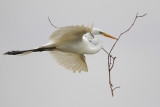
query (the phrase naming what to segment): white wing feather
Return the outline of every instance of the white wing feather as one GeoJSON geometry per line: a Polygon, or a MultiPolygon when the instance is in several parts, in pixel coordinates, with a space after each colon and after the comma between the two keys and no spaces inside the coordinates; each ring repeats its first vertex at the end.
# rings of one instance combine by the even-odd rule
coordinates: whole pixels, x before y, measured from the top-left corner
{"type": "Polygon", "coordinates": [[[85,56],[81,54],[74,53],[64,52],[56,50],[52,51],[50,51],[51,54],[57,62],[58,63],[64,67],[69,70],[72,70],[74,72],[78,71],[79,72],[83,71],[88,72],[88,68],[85,60],[85,56]]]}
{"type": "Polygon", "coordinates": [[[50,37],[50,42],[55,43],[62,41],[68,40],[70,39],[74,40],[72,39],[82,38],[83,35],[87,33],[92,31],[93,25],[90,26],[92,27],[81,25],[82,26],[76,25],[78,26],[69,26],[61,27],[54,31],[50,37]]]}

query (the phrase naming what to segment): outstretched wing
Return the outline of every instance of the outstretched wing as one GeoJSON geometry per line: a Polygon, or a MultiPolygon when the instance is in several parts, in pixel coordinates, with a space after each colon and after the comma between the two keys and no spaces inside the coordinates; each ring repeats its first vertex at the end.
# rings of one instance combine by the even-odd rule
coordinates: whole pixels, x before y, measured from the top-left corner
{"type": "Polygon", "coordinates": [[[78,26],[69,26],[61,27],[55,30],[50,37],[50,41],[53,43],[60,42],[61,41],[77,39],[82,38],[83,35],[87,33],[92,31],[92,26],[93,28],[92,24],[91,27],[82,25],[81,26],[77,25],[78,26]]]}
{"type": "Polygon", "coordinates": [[[72,70],[74,72],[78,71],[79,72],[83,71],[88,72],[88,68],[85,60],[85,56],[82,54],[72,53],[59,51],[57,50],[53,50],[55,51],[50,51],[51,54],[57,62],[58,63],[64,67],[69,70],[72,70]]]}

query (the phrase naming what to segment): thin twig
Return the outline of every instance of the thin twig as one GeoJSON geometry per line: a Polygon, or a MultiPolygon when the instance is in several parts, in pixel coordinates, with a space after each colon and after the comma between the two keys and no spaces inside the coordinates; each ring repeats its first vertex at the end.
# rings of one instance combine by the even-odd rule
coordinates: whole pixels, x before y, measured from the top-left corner
{"type": "MultiPolygon", "coordinates": [[[[109,53],[103,48],[102,48],[104,52],[106,52],[109,56],[109,53]]],[[[113,58],[114,58],[111,54],[110,56],[113,58]]]]}
{"type": "Polygon", "coordinates": [[[103,48],[102,48],[104,51],[105,52],[108,54],[110,54],[103,48]]]}
{"type": "Polygon", "coordinates": [[[137,13],[135,18],[131,26],[126,30],[120,34],[120,35],[112,47],[109,53],[110,54],[118,41],[123,34],[127,32],[132,28],[136,21],[138,17],[144,17],[146,14],[147,16],[147,13],[143,15],[139,16],[138,15],[138,13],[137,13]]]}
{"type": "Polygon", "coordinates": [[[119,86],[120,87],[116,87],[112,90],[114,91],[116,89],[121,87],[119,86]]]}
{"type": "Polygon", "coordinates": [[[117,57],[112,57],[111,55],[111,53],[116,44],[119,40],[121,36],[129,31],[130,31],[130,30],[133,26],[135,23],[137,19],[137,18],[142,17],[144,17],[147,13],[143,15],[139,16],[138,13],[137,13],[135,18],[133,22],[129,28],[120,34],[118,38],[113,45],[110,51],[109,52],[108,54],[107,52],[108,56],[108,64],[109,78],[109,83],[112,96],[114,96],[114,90],[121,87],[118,87],[120,86],[113,88],[113,85],[111,81],[111,71],[114,66],[115,58],[117,57]],[[112,58],[112,63],[111,62],[111,56],[112,58]]]}
{"type": "Polygon", "coordinates": [[[59,28],[54,25],[52,23],[49,17],[48,18],[48,19],[50,23],[54,28],[59,28]]]}
{"type": "Polygon", "coordinates": [[[115,58],[114,56],[112,65],[110,69],[111,71],[112,69],[113,68],[116,57],[115,58]]]}

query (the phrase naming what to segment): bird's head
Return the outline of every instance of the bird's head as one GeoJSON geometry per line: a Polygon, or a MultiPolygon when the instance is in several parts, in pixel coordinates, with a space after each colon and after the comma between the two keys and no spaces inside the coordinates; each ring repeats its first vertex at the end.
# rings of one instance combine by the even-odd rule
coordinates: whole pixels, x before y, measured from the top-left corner
{"type": "Polygon", "coordinates": [[[105,33],[102,31],[96,28],[93,28],[91,34],[94,35],[102,35],[110,38],[115,39],[117,40],[118,39],[114,37],[106,33],[105,33]]]}

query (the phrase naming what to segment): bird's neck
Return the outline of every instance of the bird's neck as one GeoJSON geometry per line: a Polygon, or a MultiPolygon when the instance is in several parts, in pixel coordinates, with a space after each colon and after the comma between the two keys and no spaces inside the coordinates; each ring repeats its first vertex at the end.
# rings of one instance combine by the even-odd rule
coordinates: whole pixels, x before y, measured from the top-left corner
{"type": "Polygon", "coordinates": [[[88,49],[88,53],[86,54],[94,54],[98,52],[102,49],[103,45],[104,44],[100,43],[96,45],[93,46],[95,47],[91,47],[88,49]]]}
{"type": "MultiPolygon", "coordinates": [[[[103,43],[99,41],[99,42],[92,44],[94,43],[90,43],[93,45],[89,45],[89,43],[87,43],[84,54],[94,54],[98,52],[102,49],[103,45],[103,43]]],[[[87,41],[89,40],[87,39],[86,37],[87,41]]]]}

